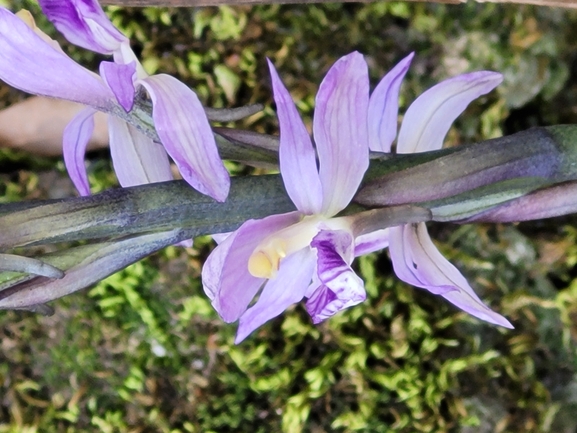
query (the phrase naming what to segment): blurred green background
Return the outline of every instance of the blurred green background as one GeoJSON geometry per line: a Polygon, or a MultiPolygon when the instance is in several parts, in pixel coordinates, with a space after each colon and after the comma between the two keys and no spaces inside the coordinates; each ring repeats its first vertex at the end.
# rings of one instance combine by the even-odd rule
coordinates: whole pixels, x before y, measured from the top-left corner
{"type": "MultiPolygon", "coordinates": [[[[203,294],[199,279],[200,267],[213,246],[209,238],[197,239],[193,249],[172,247],[126,269],[90,289],[53,303],[57,313],[49,318],[22,312],[0,312],[0,432],[49,432],[407,432],[577,432],[577,217],[569,217],[512,225],[430,225],[430,231],[445,256],[460,268],[484,301],[515,323],[512,331],[477,321],[424,291],[404,285],[395,278],[386,252],[361,258],[355,265],[366,282],[368,301],[314,327],[302,306],[296,306],[261,328],[239,346],[232,344],[236,326],[222,323],[203,294]]],[[[447,145],[476,141],[541,125],[577,122],[577,13],[559,9],[471,2],[461,5],[406,3],[343,4],[175,9],[107,9],[114,22],[132,39],[133,46],[148,71],[171,73],[194,88],[207,105],[225,107],[263,101],[267,109],[236,126],[277,134],[265,58],[272,59],[309,123],[318,84],[335,59],[356,49],[366,55],[373,85],[400,59],[413,50],[417,55],[402,87],[401,114],[419,93],[441,80],[466,71],[490,69],[502,72],[506,79],[498,90],[476,101],[459,119],[447,137],[447,145]]],[[[62,161],[3,150],[0,154],[0,203],[52,196],[56,184],[70,191],[62,161]]],[[[116,186],[107,151],[89,154],[88,167],[94,192],[116,186]]],[[[31,8],[42,28],[63,43],[64,49],[80,62],[95,70],[102,57],[68,46],[41,17],[35,2],[11,1],[10,9],[31,8]]],[[[0,106],[6,106],[26,96],[1,83],[0,106]]]]}

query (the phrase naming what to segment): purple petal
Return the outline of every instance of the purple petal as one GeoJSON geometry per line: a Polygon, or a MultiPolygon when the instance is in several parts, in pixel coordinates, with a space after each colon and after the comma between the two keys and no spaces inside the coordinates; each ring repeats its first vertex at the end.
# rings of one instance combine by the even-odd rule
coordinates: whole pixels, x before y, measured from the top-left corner
{"type": "Polygon", "coordinates": [[[112,24],[96,0],[38,0],[45,15],[65,37],[71,43],[102,54],[111,54],[120,47],[121,43],[128,43],[127,38],[117,29],[112,24]]]}
{"type": "Polygon", "coordinates": [[[364,255],[389,247],[389,228],[379,230],[356,237],[355,242],[355,248],[354,253],[355,257],[364,255]]]}
{"type": "Polygon", "coordinates": [[[248,270],[248,261],[254,250],[262,240],[274,233],[299,221],[301,215],[298,211],[285,214],[275,215],[259,220],[248,220],[236,231],[231,234],[218,245],[209,256],[202,269],[202,281],[205,292],[212,302],[215,309],[226,322],[235,322],[244,313],[266,279],[253,277],[248,270]]]}
{"type": "Polygon", "coordinates": [[[104,61],[100,63],[100,75],[113,92],[119,104],[128,112],[133,108],[135,93],[134,81],[136,77],[136,63],[132,62],[129,64],[118,64],[116,63],[104,61]]]}
{"type": "Polygon", "coordinates": [[[306,309],[310,316],[314,324],[320,323],[328,318],[332,317],[336,312],[340,311],[335,308],[331,308],[327,315],[325,311],[327,306],[333,306],[338,299],[336,294],[326,286],[321,284],[316,289],[308,299],[306,303],[306,309]]]}
{"type": "Polygon", "coordinates": [[[502,82],[503,76],[499,73],[488,71],[479,71],[458,76],[444,81],[436,85],[419,96],[408,109],[404,117],[397,142],[397,153],[413,153],[441,149],[445,137],[450,127],[454,121],[474,99],[489,92],[502,82]]]}
{"type": "Polygon", "coordinates": [[[414,56],[414,53],[411,53],[397,64],[379,83],[373,92],[370,97],[368,109],[369,145],[370,150],[387,153],[391,151],[391,146],[397,134],[398,110],[398,103],[400,86],[414,56]]]}
{"type": "Polygon", "coordinates": [[[512,326],[504,317],[492,311],[480,300],[461,273],[449,262],[444,258],[432,242],[428,234],[424,223],[419,223],[390,228],[390,244],[389,249],[395,272],[399,278],[408,283],[428,290],[434,294],[440,295],[459,308],[480,319],[512,329],[512,326]]]}
{"type": "Polygon", "coordinates": [[[82,196],[90,195],[90,190],[84,160],[87,145],[92,135],[94,128],[94,115],[97,111],[89,107],[84,109],[73,118],[63,131],[63,155],[66,168],[73,183],[82,196]]]}
{"type": "Polygon", "coordinates": [[[14,87],[29,93],[74,101],[105,111],[109,111],[116,106],[114,96],[99,77],[77,64],[60,50],[56,49],[37,34],[22,20],[4,8],[0,8],[0,79],[14,87]]]}
{"type": "Polygon", "coordinates": [[[290,95],[280,79],[273,64],[267,59],[270,72],[280,129],[280,142],[279,149],[280,171],[287,191],[297,209],[306,214],[320,214],[322,203],[322,190],[316,162],[316,156],[311,139],[290,95]]]}
{"type": "Polygon", "coordinates": [[[289,306],[302,300],[311,280],[315,266],[315,253],[307,247],[289,256],[282,260],[277,274],[274,279],[268,280],[256,304],[247,310],[240,318],[235,344],[239,343],[260,326],[285,311],[289,306]]]}
{"type": "Polygon", "coordinates": [[[110,141],[110,150],[115,171],[121,186],[126,187],[150,183],[168,181],[173,179],[167,154],[163,147],[140,132],[133,126],[114,116],[109,116],[108,120],[110,141]]]}
{"type": "Polygon", "coordinates": [[[163,145],[178,167],[183,177],[193,188],[222,202],[226,199],[230,186],[230,177],[219,156],[214,137],[204,110],[196,94],[180,81],[168,75],[160,74],[139,81],[149,93],[153,103],[153,117],[156,129],[163,145]]]}
{"type": "Polygon", "coordinates": [[[459,285],[468,284],[462,275],[450,263],[445,260],[432,243],[427,233],[425,223],[419,224],[407,224],[389,229],[389,250],[395,273],[399,278],[409,284],[426,289],[437,295],[444,294],[457,289],[459,285]]]}
{"type": "Polygon", "coordinates": [[[322,285],[313,294],[306,303],[306,307],[314,323],[318,323],[346,308],[358,304],[366,299],[366,295],[363,282],[349,266],[353,258],[353,237],[350,233],[341,230],[335,231],[321,230],[313,240],[311,246],[317,249],[317,272],[322,285]]]}
{"type": "Polygon", "coordinates": [[[323,193],[323,214],[333,216],[348,205],[356,191],[368,166],[368,135],[367,118],[369,94],[368,68],[362,55],[356,51],[337,61],[329,71],[321,84],[317,94],[313,125],[314,136],[318,152],[320,169],[319,170],[323,193]]]}

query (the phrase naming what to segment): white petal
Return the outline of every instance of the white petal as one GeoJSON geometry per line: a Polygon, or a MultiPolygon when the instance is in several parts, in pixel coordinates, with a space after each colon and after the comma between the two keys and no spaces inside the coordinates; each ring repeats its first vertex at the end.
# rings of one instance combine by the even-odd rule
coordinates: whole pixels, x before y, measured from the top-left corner
{"type": "Polygon", "coordinates": [[[419,96],[408,109],[404,117],[397,142],[397,153],[414,153],[441,149],[445,137],[450,127],[454,121],[474,99],[489,92],[501,83],[503,77],[499,73],[488,71],[480,71],[458,76],[444,81],[436,85],[419,96]]]}
{"type": "Polygon", "coordinates": [[[115,116],[109,116],[110,149],[115,171],[120,184],[125,187],[157,182],[168,181],[173,179],[167,154],[163,147],[140,132],[133,126],[115,116]]]}

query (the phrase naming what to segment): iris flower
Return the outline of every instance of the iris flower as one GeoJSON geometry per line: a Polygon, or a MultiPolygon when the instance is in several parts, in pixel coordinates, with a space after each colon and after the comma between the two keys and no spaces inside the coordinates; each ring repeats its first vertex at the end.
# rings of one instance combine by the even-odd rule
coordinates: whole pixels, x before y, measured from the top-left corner
{"type": "MultiPolygon", "coordinates": [[[[350,267],[354,257],[372,252],[390,245],[395,270],[401,279],[439,294],[477,317],[506,326],[510,326],[506,320],[483,305],[458,271],[440,255],[420,225],[415,233],[412,226],[379,230],[366,234],[355,233],[354,216],[334,217],[350,203],[358,188],[369,163],[369,149],[388,152],[396,134],[397,102],[400,85],[413,55],[405,59],[383,78],[370,99],[367,66],[361,54],[355,52],[339,59],[328,72],[317,92],[313,125],[314,145],[287,90],[282,83],[273,65],[269,64],[280,129],[279,159],[281,175],[288,193],[298,211],[245,222],[238,230],[227,236],[219,237],[219,244],[207,259],[202,272],[203,286],[217,312],[227,322],[239,321],[236,343],[240,342],[261,325],[282,313],[287,307],[306,298],[306,308],[314,323],[318,323],[344,309],[362,302],[366,297],[363,282],[350,267]]],[[[423,133],[443,133],[434,143],[440,142],[453,120],[452,116],[464,103],[463,91],[470,97],[470,85],[479,94],[489,91],[488,84],[478,84],[489,76],[493,86],[497,74],[479,73],[468,78],[472,84],[461,86],[455,82],[467,81],[467,76],[458,77],[431,93],[425,93],[405,117],[406,128],[415,129],[411,141],[423,133]],[[415,116],[415,110],[419,110],[423,117],[415,116]]]]}
{"type": "Polygon", "coordinates": [[[148,76],[130,49],[128,39],[112,25],[97,2],[89,0],[66,0],[50,1],[42,0],[41,6],[48,17],[70,42],[100,53],[113,55],[114,62],[101,62],[100,77],[77,64],[62,52],[58,45],[35,27],[32,17],[28,14],[25,22],[4,8],[0,9],[0,78],[15,87],[30,93],[74,101],[88,106],[70,122],[64,132],[63,147],[65,162],[72,180],[82,196],[90,193],[84,162],[85,149],[94,127],[93,115],[98,110],[109,113],[110,149],[115,170],[122,187],[173,179],[167,154],[174,160],[183,178],[197,190],[223,202],[228,194],[230,179],[218,154],[214,137],[202,106],[194,92],[173,77],[163,74],[148,76]],[[123,119],[133,107],[135,96],[145,90],[152,100],[154,125],[162,144],[153,141],[123,119]]]}

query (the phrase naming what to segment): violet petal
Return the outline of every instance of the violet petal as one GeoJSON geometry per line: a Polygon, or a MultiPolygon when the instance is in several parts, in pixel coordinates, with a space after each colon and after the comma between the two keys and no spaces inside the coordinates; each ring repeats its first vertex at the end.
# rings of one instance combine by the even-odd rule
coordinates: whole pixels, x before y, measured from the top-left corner
{"type": "Polygon", "coordinates": [[[73,183],[82,196],[90,195],[90,189],[84,160],[86,148],[94,130],[94,114],[97,112],[93,108],[87,107],[77,114],[66,127],[63,132],[63,155],[66,168],[73,183]]]}
{"type": "Polygon", "coordinates": [[[297,209],[306,214],[320,213],[322,205],[322,193],[320,180],[316,162],[316,155],[311,139],[290,95],[286,88],[280,79],[273,64],[267,59],[270,72],[280,129],[279,157],[281,174],[287,191],[297,209]]]}
{"type": "Polygon", "coordinates": [[[248,306],[266,279],[253,277],[248,270],[248,261],[254,250],[264,238],[299,221],[301,215],[298,211],[285,214],[275,215],[259,220],[248,220],[237,230],[224,239],[213,251],[209,256],[202,269],[202,281],[205,293],[210,298],[215,309],[226,322],[234,322],[245,312],[248,306]]]}
{"type": "Polygon", "coordinates": [[[389,250],[395,273],[399,278],[409,284],[426,289],[437,295],[443,294],[457,289],[457,284],[468,284],[463,276],[449,263],[445,260],[432,243],[428,234],[424,223],[418,224],[407,224],[389,229],[389,250]]]}
{"type": "Polygon", "coordinates": [[[282,260],[277,274],[274,279],[268,280],[256,304],[247,310],[240,318],[235,344],[238,344],[257,328],[286,310],[289,306],[302,300],[310,282],[315,266],[315,253],[308,247],[296,252],[282,260]]]}
{"type": "Polygon", "coordinates": [[[306,303],[306,307],[314,323],[318,323],[346,308],[358,304],[366,299],[366,294],[363,282],[350,267],[353,257],[353,235],[343,230],[321,230],[312,241],[311,246],[317,250],[317,273],[322,285],[313,294],[306,303]]]}
{"type": "Polygon", "coordinates": [[[425,289],[434,294],[440,295],[464,311],[482,320],[509,328],[513,326],[502,316],[492,311],[480,300],[461,273],[449,262],[444,258],[432,242],[428,234],[424,223],[419,223],[390,228],[390,244],[389,249],[395,272],[399,278],[408,283],[425,289]]]}
{"type": "Polygon", "coordinates": [[[389,247],[389,228],[386,229],[382,229],[356,237],[355,242],[355,248],[354,253],[355,257],[364,255],[389,247]]]}
{"type": "Polygon", "coordinates": [[[313,275],[312,280],[304,295],[307,299],[308,298],[312,297],[313,295],[322,284],[319,278],[317,273],[315,272],[313,275]]]}
{"type": "Polygon", "coordinates": [[[160,74],[139,80],[149,93],[153,103],[153,118],[157,132],[165,148],[178,167],[182,176],[193,188],[222,202],[226,199],[230,186],[230,178],[218,153],[214,136],[201,103],[195,93],[184,84],[173,77],[165,74],[160,74]]]}
{"type": "Polygon", "coordinates": [[[322,213],[331,217],[347,206],[356,192],[369,163],[368,154],[368,132],[367,119],[369,95],[369,84],[367,64],[360,53],[354,52],[339,59],[330,69],[321,84],[317,95],[313,123],[313,129],[319,160],[319,171],[323,193],[322,213]]]}
{"type": "Polygon", "coordinates": [[[11,86],[29,93],[73,101],[105,111],[109,111],[116,106],[114,96],[99,77],[76,63],[60,50],[54,48],[37,34],[22,20],[7,10],[0,7],[0,78],[11,86]]]}
{"type": "Polygon", "coordinates": [[[127,38],[112,24],[96,0],[39,0],[40,6],[47,17],[69,42],[95,52],[103,54],[112,54],[122,43],[127,42],[127,38]]]}
{"type": "Polygon", "coordinates": [[[167,153],[161,144],[156,143],[123,120],[114,116],[109,116],[108,121],[110,141],[110,150],[115,172],[121,186],[126,187],[150,183],[173,180],[167,153]]]}
{"type": "Polygon", "coordinates": [[[101,76],[114,94],[119,104],[128,112],[132,109],[134,103],[135,93],[134,81],[136,78],[136,63],[132,62],[128,64],[121,64],[104,61],[100,63],[100,68],[99,68],[101,76]]]}
{"type": "Polygon", "coordinates": [[[228,232],[224,233],[220,233],[212,234],[211,236],[213,239],[217,244],[220,244],[225,241],[224,240],[234,232],[228,232]]]}
{"type": "Polygon", "coordinates": [[[441,149],[445,137],[450,127],[454,121],[474,99],[489,92],[502,82],[503,76],[499,73],[488,71],[481,71],[460,75],[443,81],[420,95],[410,106],[405,114],[400,130],[397,142],[397,153],[413,153],[441,149]]]}
{"type": "Polygon", "coordinates": [[[391,146],[397,134],[398,110],[398,103],[400,86],[414,56],[414,53],[411,53],[397,64],[391,71],[384,76],[370,96],[368,111],[369,145],[370,150],[387,153],[391,152],[391,146]]]}

